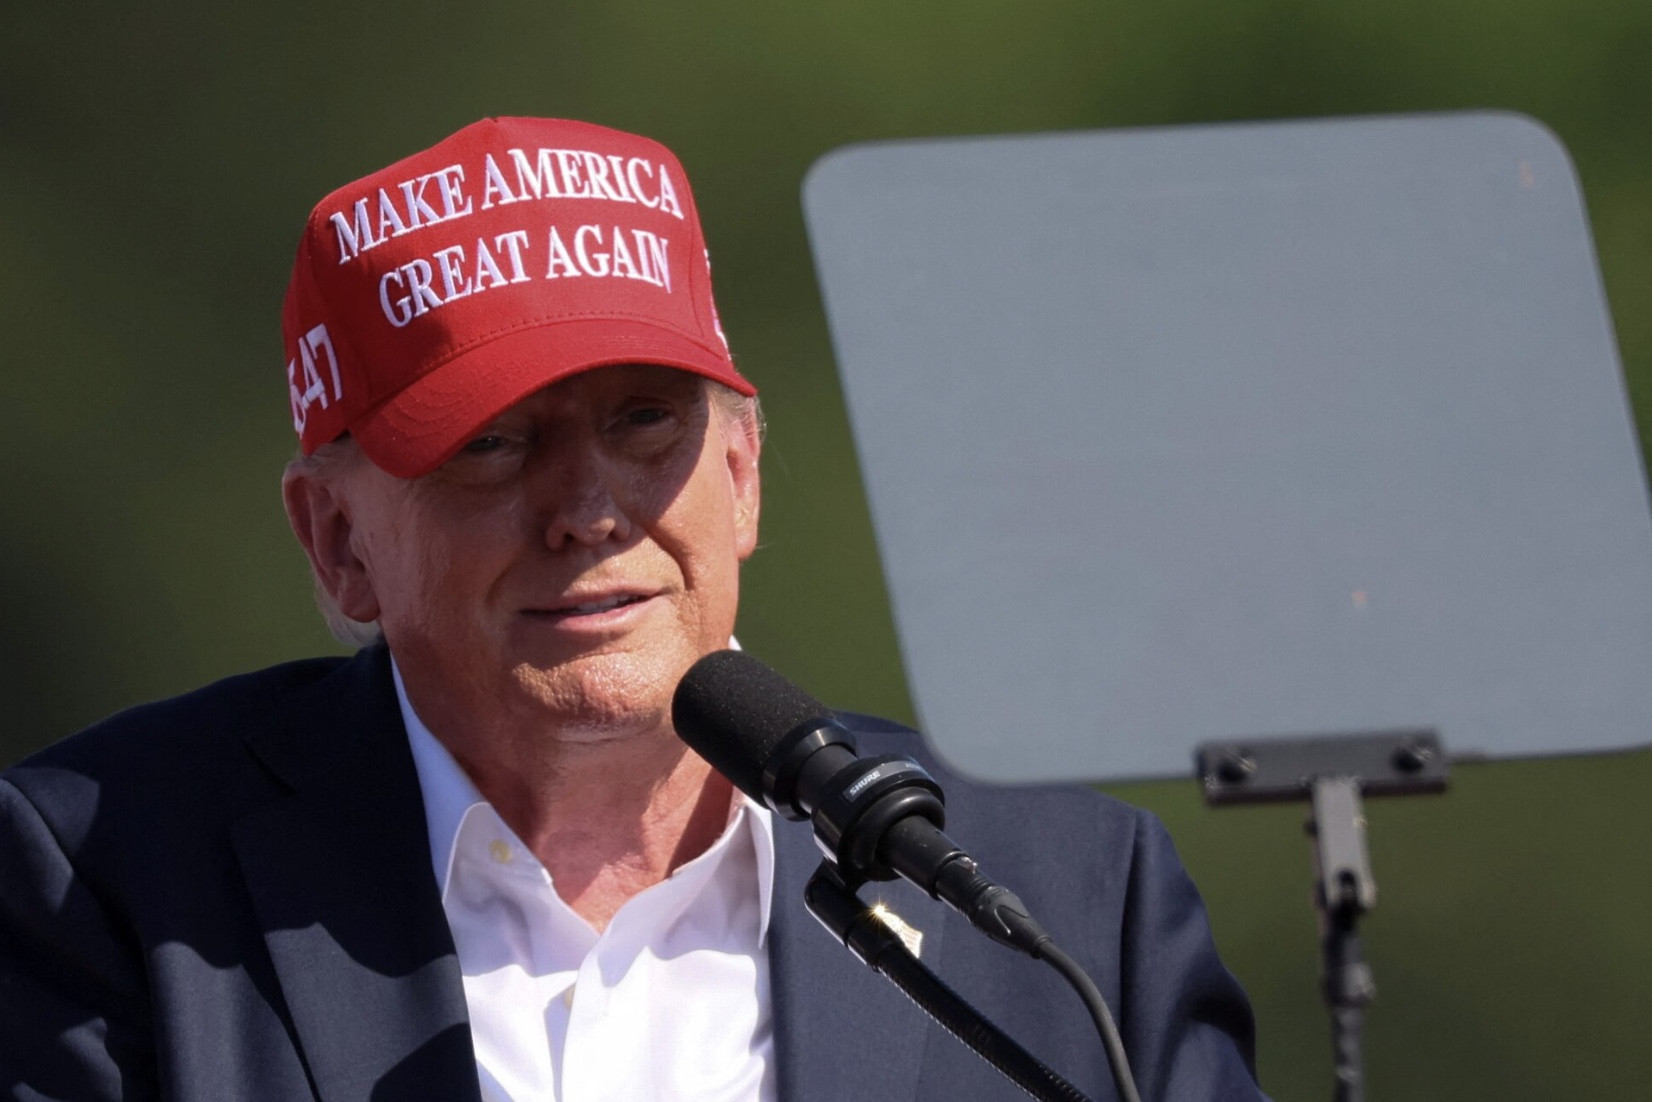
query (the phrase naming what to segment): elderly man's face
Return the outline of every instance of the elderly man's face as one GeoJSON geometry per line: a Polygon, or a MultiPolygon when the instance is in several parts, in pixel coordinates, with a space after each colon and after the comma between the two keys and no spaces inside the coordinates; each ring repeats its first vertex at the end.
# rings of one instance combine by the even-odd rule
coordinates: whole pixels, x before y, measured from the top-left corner
{"type": "MultiPolygon", "coordinates": [[[[306,540],[323,580],[347,616],[379,621],[416,701],[543,718],[566,737],[601,739],[644,725],[666,723],[677,679],[698,656],[726,645],[735,620],[739,565],[755,547],[758,515],[758,442],[754,430],[722,407],[701,377],[669,367],[626,365],[589,370],[539,391],[502,414],[443,467],[416,480],[394,479],[359,456],[329,480],[328,501],[336,503],[335,535],[306,540]]],[[[328,527],[294,517],[301,536],[328,527]]]]}

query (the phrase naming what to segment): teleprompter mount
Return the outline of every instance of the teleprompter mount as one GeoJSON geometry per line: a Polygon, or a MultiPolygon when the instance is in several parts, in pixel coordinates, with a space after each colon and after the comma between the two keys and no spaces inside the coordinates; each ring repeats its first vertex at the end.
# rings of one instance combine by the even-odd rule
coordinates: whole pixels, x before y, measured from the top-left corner
{"type": "Polygon", "coordinates": [[[1356,931],[1358,920],[1376,906],[1377,890],[1368,853],[1362,795],[1413,795],[1443,792],[1448,782],[1448,764],[1437,733],[1428,729],[1404,729],[1342,735],[1212,741],[1196,748],[1197,769],[1206,799],[1212,806],[1304,800],[1312,805],[1305,827],[1312,840],[1321,944],[1323,996],[1332,1021],[1336,1102],[1361,1102],[1364,1094],[1361,1045],[1364,1010],[1377,992],[1356,931]]]}

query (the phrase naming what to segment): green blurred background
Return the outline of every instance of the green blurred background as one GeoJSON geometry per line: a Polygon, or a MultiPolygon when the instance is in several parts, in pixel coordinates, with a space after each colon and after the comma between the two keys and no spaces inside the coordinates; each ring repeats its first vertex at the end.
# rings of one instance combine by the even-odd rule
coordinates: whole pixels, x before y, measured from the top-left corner
{"type": "MultiPolygon", "coordinates": [[[[277,474],[292,449],[277,314],[297,233],[312,203],[329,190],[490,113],[561,114],[648,133],[676,149],[693,178],[716,265],[721,312],[743,370],[762,387],[770,419],[763,548],[747,569],[741,635],[745,644],[836,705],[911,717],[799,214],[798,185],[809,163],[836,144],[862,139],[1462,108],[1518,109],[1550,125],[1573,152],[1584,187],[1644,448],[1649,406],[1650,22],[1641,0],[1374,0],[1368,3],[1024,0],[799,5],[722,2],[474,3],[99,4],[63,0],[0,10],[0,353],[3,543],[0,685],[11,718],[0,737],[1,763],[123,706],[247,668],[334,648],[311,609],[307,571],[280,514],[277,474]]],[[[1380,994],[1369,1019],[1369,1082],[1373,1099],[1643,1098],[1650,1082],[1649,755],[1461,766],[1448,796],[1369,804],[1380,907],[1365,927],[1380,994]]],[[[1208,811],[1189,781],[1119,790],[1165,817],[1210,905],[1223,951],[1255,998],[1264,1086],[1281,1101],[1327,1097],[1331,1070],[1317,988],[1308,856],[1298,807],[1208,811]]]]}

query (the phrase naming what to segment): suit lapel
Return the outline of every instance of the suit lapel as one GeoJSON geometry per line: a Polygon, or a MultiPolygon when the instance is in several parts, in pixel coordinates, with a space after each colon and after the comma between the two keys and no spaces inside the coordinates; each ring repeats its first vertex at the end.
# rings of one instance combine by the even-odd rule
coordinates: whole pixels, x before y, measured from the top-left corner
{"type": "MultiPolygon", "coordinates": [[[[886,979],[865,966],[829,934],[803,906],[804,887],[822,859],[806,824],[790,824],[776,817],[776,877],[769,934],[772,1004],[780,1102],[836,1102],[843,1099],[914,1098],[930,1029],[930,1019],[886,979]]],[[[863,900],[888,899],[905,919],[924,930],[922,960],[936,971],[942,948],[942,923],[929,909],[938,906],[905,885],[874,884],[862,889],[863,900]]]]}
{"type": "Polygon", "coordinates": [[[430,1098],[477,1098],[479,1091],[458,963],[431,870],[419,788],[392,690],[387,655],[379,647],[365,652],[307,690],[285,732],[258,740],[252,750],[289,790],[283,798],[250,811],[235,825],[235,848],[303,1052],[321,1102],[430,1098]]]}
{"type": "MultiPolygon", "coordinates": [[[[391,683],[387,653],[380,647],[363,652],[305,691],[285,728],[249,739],[254,754],[287,790],[279,799],[252,809],[234,826],[234,844],[301,1048],[321,1102],[480,1099],[459,967],[431,868],[418,783],[391,683]]],[[[776,822],[776,869],[768,947],[779,1096],[783,1102],[835,1102],[848,1098],[913,1098],[931,1030],[929,1019],[886,980],[860,963],[806,912],[803,887],[821,860],[806,825],[776,822]]],[[[935,904],[904,884],[872,884],[862,890],[863,899],[884,899],[924,932],[923,960],[940,972],[943,926],[935,904]]]]}

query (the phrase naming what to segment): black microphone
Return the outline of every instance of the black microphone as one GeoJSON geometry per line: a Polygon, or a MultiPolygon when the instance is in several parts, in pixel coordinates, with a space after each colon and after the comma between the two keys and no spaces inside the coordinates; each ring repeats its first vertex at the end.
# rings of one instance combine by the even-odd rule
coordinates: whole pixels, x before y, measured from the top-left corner
{"type": "Polygon", "coordinates": [[[854,736],[820,703],[769,667],[740,651],[719,651],[701,658],[683,677],[673,697],[673,722],[685,743],[746,794],[790,820],[811,819],[817,845],[848,881],[889,880],[899,875],[952,907],[993,939],[1038,958],[1051,941],[1015,895],[982,876],[973,860],[941,831],[945,818],[943,790],[918,763],[899,755],[858,757],[854,736]]]}

